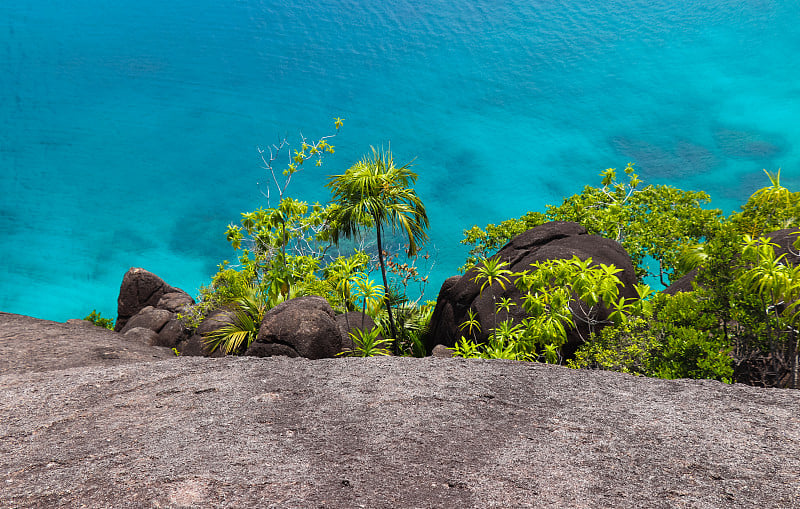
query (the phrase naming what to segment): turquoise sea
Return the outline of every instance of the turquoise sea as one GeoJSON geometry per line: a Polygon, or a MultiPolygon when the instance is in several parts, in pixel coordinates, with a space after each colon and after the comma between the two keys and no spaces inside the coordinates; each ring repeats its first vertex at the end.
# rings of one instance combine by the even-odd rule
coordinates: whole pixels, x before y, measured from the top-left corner
{"type": "Polygon", "coordinates": [[[709,191],[716,206],[730,212],[767,181],[761,170],[782,168],[783,184],[800,190],[800,2],[796,0],[513,0],[509,1],[219,0],[27,0],[0,3],[0,310],[57,320],[84,316],[94,308],[113,318],[122,275],[131,266],[143,267],[193,294],[232,252],[224,238],[225,226],[244,212],[266,204],[266,177],[257,150],[283,138],[330,134],[335,116],[347,119],[323,168],[306,167],[289,186],[291,196],[311,201],[328,199],[324,176],[345,170],[373,145],[389,145],[400,161],[414,159],[419,176],[417,189],[429,210],[433,268],[427,294],[435,298],[439,285],[463,263],[462,229],[538,210],[599,181],[598,172],[634,161],[646,181],[709,191]]]}

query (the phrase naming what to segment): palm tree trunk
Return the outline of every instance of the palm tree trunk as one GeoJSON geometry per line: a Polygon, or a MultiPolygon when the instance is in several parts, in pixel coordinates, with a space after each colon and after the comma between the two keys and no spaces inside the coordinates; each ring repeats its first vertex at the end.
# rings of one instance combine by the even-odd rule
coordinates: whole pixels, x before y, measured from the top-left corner
{"type": "Polygon", "coordinates": [[[398,345],[398,341],[396,329],[394,322],[389,300],[389,289],[384,260],[382,244],[381,225],[376,219],[377,229],[377,242],[379,261],[381,269],[385,294],[384,301],[387,311],[388,316],[393,339],[392,348],[395,354],[399,354],[398,345]]]}

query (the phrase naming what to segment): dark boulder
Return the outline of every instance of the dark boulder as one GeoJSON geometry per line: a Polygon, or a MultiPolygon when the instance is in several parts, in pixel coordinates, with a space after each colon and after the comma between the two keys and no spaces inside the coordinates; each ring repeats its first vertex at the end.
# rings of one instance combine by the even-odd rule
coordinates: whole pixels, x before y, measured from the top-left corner
{"type": "Polygon", "coordinates": [[[166,294],[173,293],[186,293],[181,290],[173,288],[156,275],[142,268],[130,268],[123,277],[118,298],[118,316],[116,321],[115,330],[119,332],[127,324],[128,320],[144,308],[148,306],[157,307],[161,298],[166,294]]]}
{"type": "Polygon", "coordinates": [[[149,329],[157,333],[161,331],[164,326],[169,322],[173,314],[166,310],[156,308],[152,306],[146,306],[127,321],[125,326],[118,331],[123,334],[134,328],[144,328],[149,329]]]}
{"type": "Polygon", "coordinates": [[[182,321],[173,313],[169,320],[158,332],[158,337],[153,346],[162,346],[171,348],[175,347],[181,342],[189,338],[190,334],[189,330],[187,330],[182,321]]]}
{"type": "Polygon", "coordinates": [[[233,323],[235,318],[236,311],[232,308],[223,307],[210,312],[197,328],[196,330],[196,334],[202,336],[206,336],[220,329],[233,323]]]}
{"type": "Polygon", "coordinates": [[[161,278],[150,272],[140,268],[132,268],[124,275],[118,299],[118,315],[115,327],[116,331],[124,333],[134,328],[146,328],[157,334],[157,339],[152,342],[152,346],[163,346],[172,348],[189,337],[189,333],[177,316],[194,303],[194,299],[181,289],[174,288],[166,283],[161,278]]]}
{"type": "Polygon", "coordinates": [[[187,307],[188,307],[195,303],[194,299],[189,295],[182,291],[174,291],[176,292],[165,293],[160,299],[155,307],[173,312],[174,313],[180,313],[185,311],[187,307]]]}
{"type": "Polygon", "coordinates": [[[206,343],[204,337],[196,333],[185,339],[177,344],[176,349],[181,356],[198,356],[218,358],[226,355],[223,350],[218,348],[212,353],[206,343]]]}
{"type": "Polygon", "coordinates": [[[301,357],[312,359],[331,358],[341,351],[342,335],[328,301],[321,297],[309,296],[294,299],[284,302],[267,312],[261,324],[257,338],[244,355],[254,356],[291,355],[292,351],[301,357]]]}
{"type": "Polygon", "coordinates": [[[176,347],[180,354],[186,356],[194,356],[221,357],[225,355],[224,350],[219,348],[212,352],[206,342],[208,336],[222,328],[231,325],[234,321],[236,311],[231,307],[224,307],[211,311],[203,320],[191,336],[187,334],[181,340],[176,347]]]}
{"type": "MultiPolygon", "coordinates": [[[[572,222],[549,222],[529,230],[515,237],[495,255],[509,264],[508,268],[515,272],[529,269],[531,263],[557,259],[571,259],[574,255],[583,260],[591,258],[594,264],[614,265],[623,271],[617,275],[621,281],[620,295],[629,298],[637,297],[634,285],[637,281],[634,268],[629,256],[618,242],[595,235],[589,235],[583,226],[572,222]]],[[[498,283],[486,288],[482,295],[479,286],[473,280],[477,274],[477,266],[472,268],[463,275],[448,278],[442,286],[430,324],[430,330],[425,339],[426,348],[429,354],[438,343],[451,348],[461,337],[460,325],[467,320],[469,309],[475,313],[482,329],[477,335],[477,341],[484,341],[495,323],[508,317],[519,324],[525,316],[520,293],[513,285],[506,285],[504,290],[498,283]],[[495,303],[502,298],[511,298],[516,304],[509,315],[502,312],[495,318],[495,303]]],[[[567,343],[563,348],[563,353],[567,356],[571,355],[587,335],[589,330],[582,326],[577,330],[569,330],[567,343]]],[[[607,319],[607,311],[601,308],[598,319],[607,319]]]]}
{"type": "Polygon", "coordinates": [[[679,279],[673,282],[661,292],[672,295],[681,292],[689,292],[694,291],[694,283],[697,277],[698,269],[694,268],[679,279]]]}
{"type": "Polygon", "coordinates": [[[157,341],[158,335],[157,333],[150,329],[142,327],[136,327],[126,330],[123,336],[126,341],[130,341],[149,346],[155,346],[157,341]]]}
{"type": "MultiPolygon", "coordinates": [[[[221,357],[226,355],[223,349],[217,349],[212,353],[209,347],[206,343],[207,336],[220,329],[233,323],[235,311],[232,308],[224,307],[212,311],[204,318],[192,335],[184,329],[175,347],[181,355],[187,356],[221,357]]],[[[166,331],[170,328],[171,322],[164,326],[166,331]]],[[[183,326],[179,323],[172,326],[176,327],[183,326]]]]}
{"type": "Polygon", "coordinates": [[[146,329],[151,331],[154,335],[148,335],[148,343],[152,346],[161,346],[171,348],[175,347],[182,341],[189,337],[189,333],[182,323],[177,317],[176,313],[163,309],[147,306],[141,310],[127,321],[126,325],[119,332],[126,335],[131,331],[135,329],[146,329]]]}

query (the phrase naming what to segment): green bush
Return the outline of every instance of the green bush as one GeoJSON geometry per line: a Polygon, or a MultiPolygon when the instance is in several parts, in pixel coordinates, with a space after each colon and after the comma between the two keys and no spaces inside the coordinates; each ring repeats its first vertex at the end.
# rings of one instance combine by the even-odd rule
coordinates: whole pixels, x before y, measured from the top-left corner
{"type": "Polygon", "coordinates": [[[91,313],[82,320],[88,321],[97,326],[111,330],[114,330],[114,320],[112,319],[102,318],[101,313],[93,309],[91,313]]]}
{"type": "Polygon", "coordinates": [[[668,379],[687,378],[714,379],[730,383],[733,376],[733,361],[729,354],[731,349],[724,338],[713,333],[714,319],[694,293],[679,293],[675,295],[659,294],[653,298],[650,306],[641,308],[641,312],[616,326],[605,328],[577,351],[575,357],[568,362],[569,367],[601,369],[668,379]]]}
{"type": "Polygon", "coordinates": [[[387,348],[391,346],[392,341],[387,339],[377,339],[383,330],[379,327],[375,327],[367,331],[360,329],[355,329],[355,331],[349,333],[354,345],[353,349],[341,352],[339,355],[355,357],[363,357],[386,356],[391,355],[387,348]]]}
{"type": "MultiPolygon", "coordinates": [[[[591,334],[600,326],[625,319],[624,311],[633,308],[636,304],[619,297],[620,279],[615,275],[622,270],[605,264],[593,265],[591,259],[584,260],[574,257],[568,260],[553,260],[532,263],[530,269],[518,272],[509,271],[507,262],[494,258],[479,263],[473,281],[480,286],[481,293],[495,285],[504,289],[512,283],[521,294],[520,304],[505,298],[495,303],[495,320],[488,332],[487,341],[478,343],[475,331],[480,332],[480,326],[470,309],[467,321],[460,325],[469,337],[463,336],[453,350],[456,356],[494,358],[560,363],[564,360],[560,348],[566,343],[568,329],[576,330],[576,319],[587,326],[591,334]],[[498,320],[499,316],[509,316],[510,308],[519,305],[524,308],[525,317],[520,323],[508,318],[498,320]],[[600,310],[603,306],[615,310],[607,321],[601,318],[600,310]],[[576,298],[583,303],[579,306],[569,306],[576,298]]],[[[644,294],[650,290],[644,284],[639,290],[644,294]]]]}

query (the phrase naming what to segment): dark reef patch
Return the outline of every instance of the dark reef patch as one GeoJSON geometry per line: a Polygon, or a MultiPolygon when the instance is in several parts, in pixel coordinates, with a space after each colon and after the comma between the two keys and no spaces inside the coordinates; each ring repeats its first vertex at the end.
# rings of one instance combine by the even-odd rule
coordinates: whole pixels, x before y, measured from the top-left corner
{"type": "Polygon", "coordinates": [[[658,178],[675,178],[680,176],[684,170],[684,166],[673,151],[673,147],[666,148],[662,145],[639,138],[624,136],[616,136],[608,139],[609,146],[618,154],[625,157],[627,161],[634,162],[641,168],[646,168],[650,176],[658,178]]]}
{"type": "Polygon", "coordinates": [[[679,140],[676,145],[675,152],[678,159],[682,162],[686,172],[693,174],[705,173],[712,171],[718,167],[720,163],[719,159],[712,150],[704,146],[688,140],[679,140]]]}
{"type": "Polygon", "coordinates": [[[5,232],[12,233],[14,229],[19,225],[19,215],[14,211],[10,209],[6,208],[0,208],[0,232],[5,232]]]}
{"type": "Polygon", "coordinates": [[[461,197],[464,187],[473,185],[476,180],[476,176],[487,170],[479,163],[481,156],[477,151],[465,148],[448,151],[448,157],[440,161],[440,170],[433,178],[432,189],[436,190],[435,200],[445,202],[461,197]]]}
{"type": "Polygon", "coordinates": [[[172,230],[169,237],[168,246],[172,251],[194,257],[212,260],[214,266],[222,260],[230,258],[233,252],[225,238],[225,232],[230,221],[230,215],[222,213],[205,212],[194,214],[186,214],[175,220],[172,230]]]}
{"type": "Polygon", "coordinates": [[[775,134],[748,128],[717,127],[713,131],[713,138],[720,151],[727,156],[735,159],[756,160],[768,160],[787,152],[789,148],[789,144],[782,136],[775,134]]]}
{"type": "Polygon", "coordinates": [[[674,139],[655,141],[624,135],[612,137],[607,140],[608,144],[617,154],[626,157],[628,161],[635,162],[648,178],[671,180],[676,180],[695,175],[711,172],[719,166],[720,160],[712,149],[694,140],[682,139],[674,139]]]}

